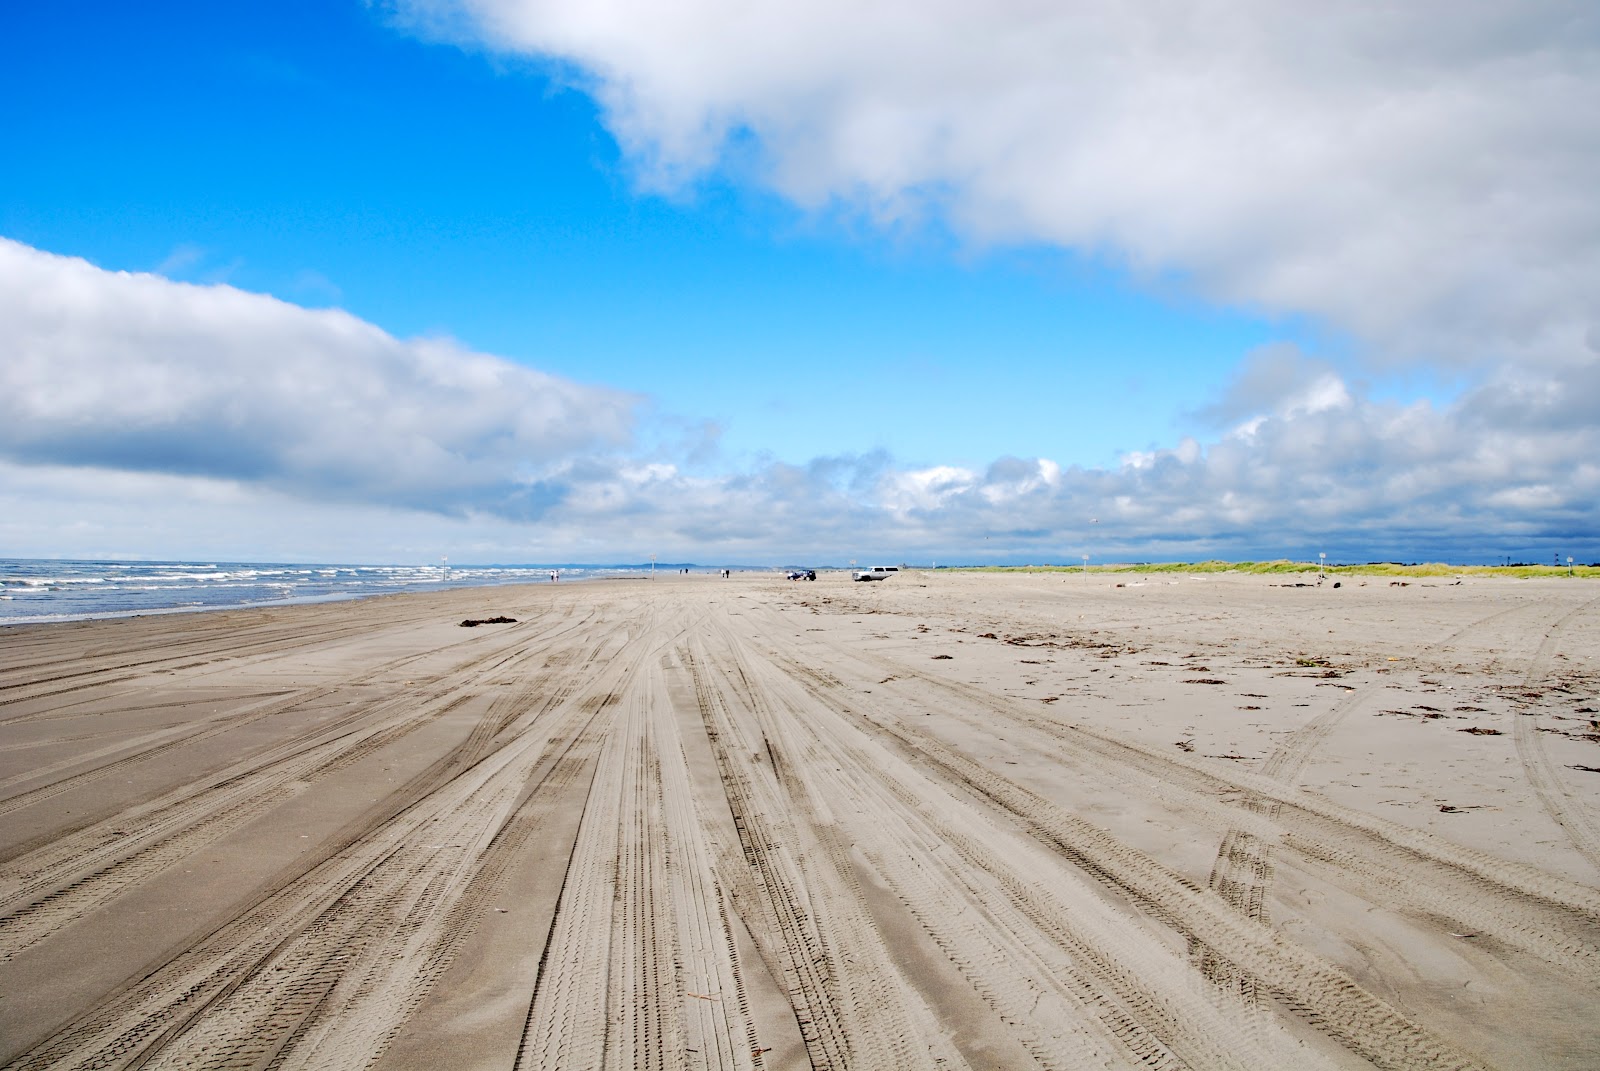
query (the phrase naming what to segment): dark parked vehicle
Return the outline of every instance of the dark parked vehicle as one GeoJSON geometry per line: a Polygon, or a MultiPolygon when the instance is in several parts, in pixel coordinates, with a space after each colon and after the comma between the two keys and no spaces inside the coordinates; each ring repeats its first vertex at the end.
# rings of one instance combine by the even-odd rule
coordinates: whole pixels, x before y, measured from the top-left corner
{"type": "Polygon", "coordinates": [[[792,581],[802,580],[815,581],[816,577],[816,570],[808,569],[792,569],[786,574],[788,579],[792,581]]]}

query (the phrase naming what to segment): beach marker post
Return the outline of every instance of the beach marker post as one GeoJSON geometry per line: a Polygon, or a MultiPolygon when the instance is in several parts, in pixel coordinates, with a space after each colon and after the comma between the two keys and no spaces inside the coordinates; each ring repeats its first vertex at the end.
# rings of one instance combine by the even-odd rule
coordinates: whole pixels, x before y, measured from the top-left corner
{"type": "Polygon", "coordinates": [[[1090,556],[1087,554],[1081,555],[1083,562],[1083,569],[1085,577],[1087,578],[1089,574],[1089,560],[1090,556]]]}
{"type": "Polygon", "coordinates": [[[1319,580],[1325,578],[1325,566],[1326,552],[1319,552],[1319,580]]]}
{"type": "Polygon", "coordinates": [[[655,573],[655,568],[656,556],[653,552],[651,555],[651,580],[653,581],[655,573]]]}

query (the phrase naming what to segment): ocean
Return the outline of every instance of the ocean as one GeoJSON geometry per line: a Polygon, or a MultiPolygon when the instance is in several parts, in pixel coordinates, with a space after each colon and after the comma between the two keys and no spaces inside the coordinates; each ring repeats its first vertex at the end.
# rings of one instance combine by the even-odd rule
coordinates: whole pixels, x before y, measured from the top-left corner
{"type": "MultiPolygon", "coordinates": [[[[559,569],[563,581],[642,575],[650,565],[510,565],[438,566],[190,562],[133,562],[0,559],[0,625],[93,619],[148,614],[342,600],[390,593],[546,581],[552,569],[559,569]]],[[[657,569],[682,569],[668,564],[657,569]]]]}

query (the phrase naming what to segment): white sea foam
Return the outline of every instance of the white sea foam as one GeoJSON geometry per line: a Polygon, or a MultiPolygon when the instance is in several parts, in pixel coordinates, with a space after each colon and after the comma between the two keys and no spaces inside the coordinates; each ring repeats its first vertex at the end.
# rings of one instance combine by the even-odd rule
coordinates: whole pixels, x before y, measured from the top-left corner
{"type": "Polygon", "coordinates": [[[0,624],[96,618],[214,608],[321,601],[445,587],[473,587],[545,581],[551,568],[560,568],[565,580],[639,572],[619,567],[408,565],[357,566],[324,564],[155,562],[147,563],[0,559],[0,598],[6,605],[0,611],[0,624]]]}

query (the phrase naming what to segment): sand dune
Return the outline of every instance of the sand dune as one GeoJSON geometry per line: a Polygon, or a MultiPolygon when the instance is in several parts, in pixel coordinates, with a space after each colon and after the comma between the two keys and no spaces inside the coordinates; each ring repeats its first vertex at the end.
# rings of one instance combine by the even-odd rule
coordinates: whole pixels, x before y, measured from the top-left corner
{"type": "Polygon", "coordinates": [[[325,605],[0,630],[0,1061],[11,1067],[606,1068],[1595,1068],[1600,1050],[1600,591],[1581,581],[1433,580],[1294,587],[1295,578],[960,575],[907,572],[881,584],[686,577],[458,591],[325,605]]]}

